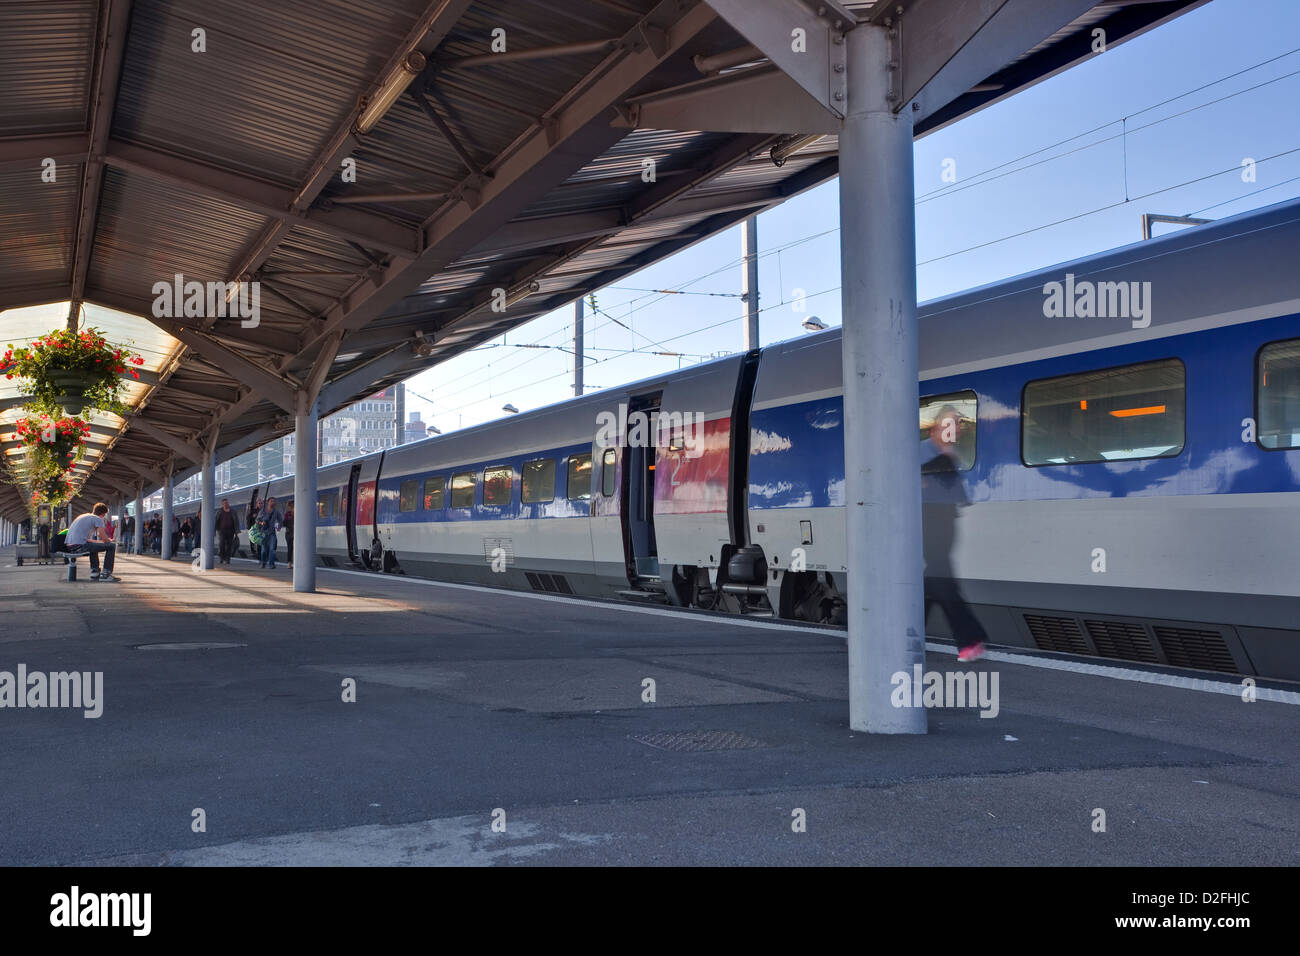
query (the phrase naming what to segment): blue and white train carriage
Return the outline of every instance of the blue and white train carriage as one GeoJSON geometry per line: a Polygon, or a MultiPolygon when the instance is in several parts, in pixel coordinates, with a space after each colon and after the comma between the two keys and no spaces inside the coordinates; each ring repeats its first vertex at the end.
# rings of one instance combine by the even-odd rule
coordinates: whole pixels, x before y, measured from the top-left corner
{"type": "MultiPolygon", "coordinates": [[[[1300,678],[1300,291],[1300,201],[1293,201],[926,303],[920,310],[919,440],[940,408],[953,407],[961,417],[959,478],[969,505],[960,511],[951,563],[931,563],[956,577],[995,643],[1295,680],[1300,678]]],[[[319,555],[323,563],[519,589],[647,600],[832,623],[843,620],[845,580],[843,422],[839,332],[830,330],[325,468],[319,473],[319,555]],[[603,440],[602,423],[635,419],[652,416],[648,442],[603,440]]],[[[227,494],[242,513],[251,494],[292,497],[291,479],[227,494]]],[[[926,514],[941,505],[923,482],[926,514]]],[[[943,634],[947,624],[935,613],[929,633],[943,634]]]]}

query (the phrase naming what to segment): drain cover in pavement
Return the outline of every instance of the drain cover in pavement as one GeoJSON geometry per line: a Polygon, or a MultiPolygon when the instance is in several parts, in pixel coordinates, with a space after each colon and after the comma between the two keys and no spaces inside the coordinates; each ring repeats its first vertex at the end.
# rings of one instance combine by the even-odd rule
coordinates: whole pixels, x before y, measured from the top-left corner
{"type": "Polygon", "coordinates": [[[725,750],[739,750],[759,748],[766,746],[763,742],[732,731],[685,731],[630,735],[631,739],[648,746],[667,751],[680,752],[703,752],[725,750]]]}
{"type": "Polygon", "coordinates": [[[135,645],[133,649],[142,650],[176,651],[218,649],[240,647],[246,647],[245,643],[223,642],[173,642],[169,643],[155,643],[135,645]]]}

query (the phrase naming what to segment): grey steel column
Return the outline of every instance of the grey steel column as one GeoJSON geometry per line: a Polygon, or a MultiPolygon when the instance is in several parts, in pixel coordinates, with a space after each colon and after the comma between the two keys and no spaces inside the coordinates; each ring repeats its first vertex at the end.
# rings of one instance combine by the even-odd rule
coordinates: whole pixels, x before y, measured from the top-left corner
{"type": "Polygon", "coordinates": [[[166,473],[166,479],[162,487],[163,499],[163,533],[161,547],[161,557],[165,560],[169,560],[173,557],[172,538],[171,530],[173,519],[173,509],[174,487],[172,466],[168,466],[166,473]]]}
{"type": "Polygon", "coordinates": [[[143,484],[138,484],[135,505],[135,537],[134,550],[137,555],[142,554],[144,549],[144,524],[143,501],[143,484]]]}
{"type": "Polygon", "coordinates": [[[742,225],[742,263],[743,267],[742,288],[742,296],[746,305],[746,321],[744,335],[744,350],[749,351],[759,347],[759,300],[757,222],[756,216],[750,216],[742,225]]]}
{"type": "Polygon", "coordinates": [[[213,540],[215,533],[215,470],[216,436],[212,434],[203,447],[203,460],[200,467],[201,481],[201,507],[202,511],[200,525],[200,568],[205,571],[213,569],[214,565],[213,540]]]}
{"type": "Polygon", "coordinates": [[[317,464],[315,453],[317,447],[318,413],[315,397],[309,398],[305,392],[299,392],[298,405],[295,423],[295,472],[294,495],[295,516],[293,566],[293,591],[298,592],[314,592],[316,587],[317,464]]]}
{"type": "Polygon", "coordinates": [[[581,297],[574,302],[574,393],[576,397],[582,396],[584,387],[583,375],[584,371],[584,301],[581,297]]]}
{"type": "Polygon", "coordinates": [[[924,664],[923,578],[918,435],[918,363],[912,125],[910,108],[894,114],[888,102],[891,78],[889,36],[884,28],[860,25],[846,35],[848,110],[839,139],[843,335],[842,362],[845,438],[850,724],[853,729],[879,733],[926,733],[928,719],[923,707],[893,707],[891,676],[900,671],[912,678],[914,664],[924,664]]]}

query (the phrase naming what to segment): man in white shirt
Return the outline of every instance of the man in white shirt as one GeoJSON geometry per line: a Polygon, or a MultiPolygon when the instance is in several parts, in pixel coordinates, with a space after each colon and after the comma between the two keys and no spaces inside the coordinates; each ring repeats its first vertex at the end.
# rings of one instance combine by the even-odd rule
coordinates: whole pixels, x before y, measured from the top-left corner
{"type": "Polygon", "coordinates": [[[107,505],[101,502],[94,505],[91,513],[81,515],[72,521],[67,534],[67,552],[72,553],[89,553],[91,567],[91,580],[118,582],[120,579],[112,575],[115,558],[116,545],[105,539],[106,516],[109,510],[107,505]],[[100,572],[99,553],[105,554],[104,571],[100,572]]]}

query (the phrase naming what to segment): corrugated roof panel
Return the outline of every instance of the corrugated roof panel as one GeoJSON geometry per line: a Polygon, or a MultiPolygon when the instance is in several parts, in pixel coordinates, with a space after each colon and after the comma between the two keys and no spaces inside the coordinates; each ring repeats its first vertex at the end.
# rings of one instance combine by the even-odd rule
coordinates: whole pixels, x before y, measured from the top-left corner
{"type": "Polygon", "coordinates": [[[36,165],[26,169],[0,170],[0,282],[6,290],[70,282],[72,244],[74,239],[83,167],[76,164],[64,164],[57,169],[55,183],[41,182],[41,168],[36,165]]]}
{"type": "Polygon", "coordinates": [[[88,276],[88,287],[118,292],[131,297],[152,299],[151,285],[179,273],[199,281],[228,281],[238,255],[266,225],[266,218],[213,197],[110,167],[105,175],[98,221],[98,234],[88,276]]]}
{"type": "Polygon", "coordinates": [[[96,0],[33,0],[0,4],[0,136],[77,131],[85,128],[98,6],[96,0]]]}
{"type": "Polygon", "coordinates": [[[279,0],[271,5],[251,0],[136,0],[114,124],[115,136],[289,185],[301,183],[334,130],[355,107],[360,94],[375,80],[427,4],[421,0],[357,0],[323,3],[318,0],[279,0]],[[193,52],[191,31],[206,30],[206,53],[193,52]],[[220,109],[194,109],[196,103],[213,103],[213,91],[219,91],[220,109]]]}

